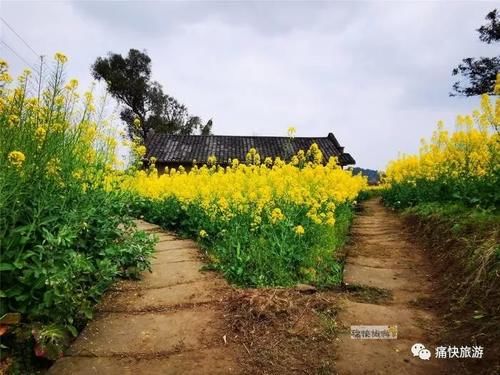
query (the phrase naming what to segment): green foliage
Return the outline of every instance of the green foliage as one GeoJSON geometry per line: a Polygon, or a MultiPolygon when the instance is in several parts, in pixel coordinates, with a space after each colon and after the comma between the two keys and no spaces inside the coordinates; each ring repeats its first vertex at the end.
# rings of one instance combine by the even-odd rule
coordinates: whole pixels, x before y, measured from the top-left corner
{"type": "Polygon", "coordinates": [[[492,210],[468,207],[460,203],[450,203],[435,202],[419,204],[404,211],[404,215],[416,233],[427,245],[428,255],[440,280],[441,289],[437,291],[436,298],[448,306],[448,312],[443,317],[446,324],[444,340],[450,342],[479,342],[490,350],[488,356],[492,360],[484,365],[490,367],[499,366],[500,350],[497,344],[500,337],[500,247],[499,243],[500,233],[500,214],[492,210]]]}
{"type": "MultiPolygon", "coordinates": [[[[433,202],[429,203],[422,203],[404,210],[403,212],[404,216],[417,217],[423,221],[436,223],[449,231],[450,237],[470,242],[479,241],[490,236],[492,232],[498,231],[500,227],[500,214],[497,210],[493,209],[472,208],[462,203],[450,203],[433,202]]],[[[467,267],[472,264],[476,264],[469,271],[476,271],[477,265],[481,261],[474,259],[468,259],[461,259],[467,267]]],[[[480,252],[475,252],[474,256],[481,255],[480,252]]]]}
{"type": "MultiPolygon", "coordinates": [[[[130,216],[123,194],[106,188],[113,158],[113,150],[108,141],[98,130],[105,126],[94,115],[91,95],[87,94],[84,106],[79,108],[73,87],[65,88],[62,81],[64,57],[59,56],[54,78],[40,98],[28,98],[25,94],[30,75],[21,76],[20,86],[14,90],[0,89],[0,273],[1,281],[0,300],[0,316],[7,312],[21,313],[23,326],[26,330],[33,326],[33,335],[43,358],[56,359],[69,337],[75,336],[92,314],[94,305],[110,284],[118,277],[137,277],[140,272],[150,267],[150,256],[154,248],[154,239],[141,232],[137,232],[130,216]]],[[[2,345],[19,347],[21,339],[14,330],[2,345]]],[[[21,341],[32,345],[32,336],[21,341]]]]}
{"type": "Polygon", "coordinates": [[[479,39],[484,42],[490,44],[496,41],[500,41],[500,14],[497,9],[495,9],[488,13],[485,19],[490,22],[487,24],[482,26],[477,30],[480,35],[479,39]]]}
{"type": "Polygon", "coordinates": [[[336,285],[341,282],[342,272],[340,263],[335,256],[336,250],[342,246],[347,236],[352,218],[352,206],[345,204],[337,207],[335,215],[336,223],[334,227],[314,224],[306,216],[308,208],[288,203],[276,203],[282,208],[286,219],[274,225],[269,218],[270,214],[262,215],[262,222],[257,228],[252,226],[253,217],[249,214],[241,213],[227,221],[210,219],[199,204],[190,204],[183,210],[179,201],[174,198],[159,200],[135,197],[133,207],[137,216],[142,215],[146,220],[176,231],[188,237],[197,239],[206,250],[211,263],[210,268],[220,271],[230,281],[241,286],[287,286],[302,282],[320,285],[336,285]],[[293,225],[302,224],[307,230],[304,235],[298,236],[293,230],[293,225]],[[200,236],[201,229],[206,232],[208,236],[200,236]]]}
{"type": "Polygon", "coordinates": [[[101,57],[97,58],[92,68],[92,72],[95,79],[105,81],[110,94],[126,107],[121,112],[121,119],[127,123],[130,137],[145,140],[147,135],[150,130],[172,134],[191,134],[197,130],[204,135],[210,135],[213,120],[209,120],[204,126],[199,116],[189,116],[187,108],[172,97],[164,93],[161,85],[157,82],[151,81],[151,59],[146,53],[131,48],[126,58],[119,54],[109,53],[108,57],[101,57]],[[139,119],[140,123],[137,127],[134,123],[135,118],[139,119]]]}
{"type": "Polygon", "coordinates": [[[470,177],[466,179],[443,176],[435,180],[431,180],[422,178],[411,182],[404,182],[394,183],[386,189],[382,190],[382,195],[385,203],[394,208],[406,208],[415,206],[424,203],[434,202],[449,203],[459,203],[469,207],[479,207],[487,209],[494,209],[500,207],[500,170],[496,169],[494,173],[483,178],[479,177],[470,177]]]}
{"type": "MultiPolygon", "coordinates": [[[[470,96],[481,95],[485,93],[494,94],[495,81],[497,74],[500,70],[500,56],[493,57],[467,58],[463,59],[461,64],[454,68],[452,72],[454,76],[460,75],[465,78],[466,84],[460,81],[453,83],[453,91],[450,96],[460,95],[463,96],[470,96]]],[[[495,9],[486,15],[487,24],[482,26],[477,30],[480,34],[479,39],[488,44],[500,42],[500,13],[495,9]]]]}
{"type": "Polygon", "coordinates": [[[380,172],[376,170],[365,168],[355,167],[351,167],[353,168],[348,168],[352,170],[353,175],[357,175],[359,174],[367,177],[369,186],[370,185],[375,185],[379,184],[381,179],[380,172]]]}
{"type": "Polygon", "coordinates": [[[38,356],[42,356],[50,360],[55,360],[59,358],[63,355],[63,348],[69,344],[70,337],[67,331],[60,326],[55,324],[51,324],[40,327],[33,328],[32,333],[35,339],[36,344],[35,349],[35,354],[38,356]]]}
{"type": "Polygon", "coordinates": [[[381,196],[381,195],[384,190],[382,186],[370,186],[367,188],[362,190],[359,194],[357,200],[361,202],[361,201],[365,201],[372,198],[381,196]]]}

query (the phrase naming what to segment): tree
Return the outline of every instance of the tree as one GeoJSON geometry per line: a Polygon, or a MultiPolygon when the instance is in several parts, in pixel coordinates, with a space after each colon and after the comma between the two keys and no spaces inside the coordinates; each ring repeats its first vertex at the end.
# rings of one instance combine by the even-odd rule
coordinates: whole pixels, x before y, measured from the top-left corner
{"type": "Polygon", "coordinates": [[[110,52],[107,57],[98,57],[92,67],[92,74],[95,79],[106,81],[108,92],[124,106],[120,114],[121,119],[127,124],[128,133],[131,138],[138,137],[144,141],[150,130],[171,134],[192,134],[198,132],[204,135],[211,134],[212,120],[203,125],[202,120],[197,116],[190,116],[186,106],[180,103],[174,98],[164,93],[161,85],[155,81],[151,81],[151,59],[146,53],[131,48],[126,57],[110,52]],[[140,121],[138,125],[136,119],[140,121]]]}
{"type": "MultiPolygon", "coordinates": [[[[465,83],[459,80],[453,84],[453,90],[449,96],[471,96],[480,95],[485,93],[494,94],[494,90],[497,72],[500,72],[500,55],[493,57],[467,58],[463,59],[461,64],[452,71],[453,76],[461,75],[465,79],[465,83]]],[[[486,15],[487,24],[482,26],[478,30],[480,40],[488,44],[496,43],[500,41],[500,13],[495,9],[486,15]]]]}

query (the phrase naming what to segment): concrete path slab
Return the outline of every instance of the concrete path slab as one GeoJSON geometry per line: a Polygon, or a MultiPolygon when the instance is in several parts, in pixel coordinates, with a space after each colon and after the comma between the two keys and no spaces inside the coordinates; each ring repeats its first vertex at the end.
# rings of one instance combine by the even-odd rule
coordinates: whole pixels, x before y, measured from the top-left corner
{"type": "Polygon", "coordinates": [[[168,287],[148,289],[136,290],[125,293],[118,291],[108,293],[98,306],[98,311],[111,312],[130,312],[153,311],[167,310],[179,305],[200,304],[219,300],[228,286],[221,280],[212,280],[208,279],[187,284],[180,284],[168,287]]]}
{"type": "Polygon", "coordinates": [[[238,372],[236,357],[240,349],[223,340],[224,333],[223,297],[231,290],[227,283],[212,272],[201,272],[203,265],[198,246],[194,241],[176,238],[172,233],[166,232],[156,225],[138,221],[138,227],[158,237],[155,257],[152,262],[152,273],[145,272],[139,281],[120,281],[110,288],[96,308],[95,317],[80,334],[63,357],[50,368],[48,373],[58,375],[101,374],[105,375],[144,374],[230,374],[238,372]]]}
{"type": "Polygon", "coordinates": [[[142,355],[156,353],[169,353],[174,352],[180,347],[190,350],[197,349],[203,346],[203,337],[214,333],[215,327],[211,327],[210,323],[215,320],[215,313],[209,309],[189,309],[164,313],[152,313],[136,314],[110,313],[99,316],[80,334],[67,353],[71,355],[100,356],[123,355],[142,355]]]}
{"type": "Polygon", "coordinates": [[[83,375],[189,375],[209,374],[213,375],[232,374],[237,373],[237,366],[231,359],[231,352],[224,348],[216,348],[182,352],[166,357],[140,358],[114,357],[67,357],[59,360],[52,370],[62,374],[83,375]]]}
{"type": "Polygon", "coordinates": [[[160,264],[178,262],[192,261],[197,262],[199,261],[200,255],[198,251],[194,248],[181,248],[172,250],[160,252],[156,253],[154,258],[152,262],[153,265],[160,264]]]}
{"type": "Polygon", "coordinates": [[[156,264],[151,273],[145,272],[141,280],[137,281],[130,280],[117,282],[112,288],[114,290],[131,290],[155,288],[160,288],[208,279],[209,279],[215,276],[212,272],[201,272],[202,265],[201,261],[191,261],[187,262],[167,263],[156,264]]]}
{"type": "Polygon", "coordinates": [[[189,248],[194,249],[198,249],[198,245],[194,241],[186,239],[176,239],[178,240],[171,241],[167,241],[159,242],[156,247],[156,251],[159,252],[173,250],[189,248]]]}
{"type": "Polygon", "coordinates": [[[345,332],[338,337],[336,367],[339,374],[407,374],[416,375],[447,374],[447,364],[434,358],[427,361],[413,356],[410,349],[414,343],[423,343],[434,355],[434,347],[441,343],[435,342],[436,333],[440,327],[439,318],[430,311],[420,308],[416,302],[421,298],[429,297],[435,287],[427,273],[431,266],[423,255],[425,251],[409,239],[410,235],[399,217],[383,207],[376,198],[363,203],[363,212],[354,219],[352,241],[346,249],[347,258],[344,270],[344,282],[359,291],[365,291],[365,300],[359,301],[355,295],[343,301],[338,316],[338,324],[345,332]],[[397,339],[352,339],[350,335],[351,325],[370,325],[397,326],[397,339]],[[377,290],[392,297],[377,300],[377,290]]]}

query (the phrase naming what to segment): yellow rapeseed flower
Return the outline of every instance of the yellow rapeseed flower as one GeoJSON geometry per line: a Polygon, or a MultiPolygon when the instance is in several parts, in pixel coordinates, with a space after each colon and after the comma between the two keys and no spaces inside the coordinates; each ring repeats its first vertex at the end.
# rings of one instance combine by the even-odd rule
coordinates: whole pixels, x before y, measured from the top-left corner
{"type": "Polygon", "coordinates": [[[26,158],[24,154],[20,151],[13,151],[8,154],[8,159],[10,163],[14,166],[18,168],[22,167],[23,164],[26,158]]]}
{"type": "Polygon", "coordinates": [[[18,115],[10,115],[8,119],[8,123],[9,127],[13,127],[19,125],[20,120],[18,115]]]}
{"type": "Polygon", "coordinates": [[[135,151],[136,153],[139,157],[143,157],[146,153],[146,147],[143,145],[139,145],[135,147],[135,151]]]}
{"type": "Polygon", "coordinates": [[[299,236],[302,236],[305,232],[304,227],[301,225],[299,225],[294,228],[294,232],[299,236]]]}
{"type": "Polygon", "coordinates": [[[480,103],[480,110],[473,111],[473,115],[457,116],[455,130],[451,131],[446,130],[442,121],[438,122],[436,129],[429,140],[422,139],[419,155],[402,155],[397,159],[390,162],[387,167],[385,181],[389,184],[406,183],[415,184],[417,180],[425,180],[434,181],[440,178],[470,178],[483,177],[490,174],[494,174],[498,164],[497,160],[500,151],[497,128],[500,124],[496,117],[500,118],[500,100],[493,104],[487,95],[482,95],[480,103]],[[499,116],[494,116],[497,112],[499,116]]]}
{"type": "Polygon", "coordinates": [[[65,87],[67,90],[71,91],[75,90],[78,86],[79,83],[77,79],[71,79],[65,87]]]}
{"type": "MultiPolygon", "coordinates": [[[[261,166],[254,165],[257,149],[251,149],[248,153],[246,164],[241,164],[233,159],[229,168],[218,168],[206,165],[193,167],[188,171],[169,169],[160,175],[143,170],[123,178],[120,182],[122,189],[133,192],[149,199],[176,199],[180,204],[182,210],[186,210],[192,205],[203,211],[210,222],[230,222],[242,215],[247,215],[252,219],[248,222],[249,230],[255,231],[269,223],[279,226],[287,225],[286,218],[290,207],[302,206],[307,211],[306,222],[301,225],[304,232],[309,231],[307,226],[324,225],[334,225],[335,208],[347,202],[352,202],[357,196],[360,190],[366,187],[366,179],[360,176],[355,176],[337,166],[310,163],[306,163],[299,168],[278,158],[274,160],[270,169],[267,165],[269,160],[261,166]]],[[[299,236],[302,229],[297,229],[299,236]]],[[[305,158],[305,151],[301,156],[305,158]]]]}
{"type": "Polygon", "coordinates": [[[60,160],[57,158],[53,158],[51,159],[50,159],[46,166],[46,172],[48,176],[53,177],[58,177],[61,170],[60,164],[60,160]]]}
{"type": "Polygon", "coordinates": [[[12,76],[7,72],[1,72],[0,75],[0,82],[11,83],[13,80],[12,76]]]}
{"type": "Polygon", "coordinates": [[[272,211],[271,216],[271,220],[273,224],[284,219],[284,215],[281,210],[280,208],[274,208],[272,211]]]}
{"type": "Polygon", "coordinates": [[[35,136],[38,142],[43,142],[43,141],[45,138],[46,134],[46,130],[44,127],[40,126],[36,128],[35,132],[35,136]]]}
{"type": "Polygon", "coordinates": [[[209,166],[212,166],[216,164],[217,163],[217,159],[216,156],[212,155],[208,157],[207,162],[209,166]]]}
{"type": "Polygon", "coordinates": [[[57,62],[61,64],[65,64],[68,60],[68,57],[64,54],[60,52],[56,52],[54,56],[54,58],[57,62]]]}

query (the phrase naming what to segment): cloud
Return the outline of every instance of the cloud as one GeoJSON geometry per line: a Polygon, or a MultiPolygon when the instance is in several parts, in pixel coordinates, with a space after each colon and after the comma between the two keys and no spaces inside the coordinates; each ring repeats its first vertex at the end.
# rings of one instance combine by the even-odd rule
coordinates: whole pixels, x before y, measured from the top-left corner
{"type": "MultiPolygon", "coordinates": [[[[146,49],[153,60],[153,78],[162,83],[167,92],[186,104],[192,113],[214,121],[214,131],[219,134],[284,135],[289,125],[298,127],[298,136],[322,136],[332,131],[362,167],[381,168],[399,152],[416,152],[421,137],[429,135],[440,118],[452,126],[455,114],[467,112],[477,104],[477,99],[449,98],[448,93],[452,84],[451,70],[463,57],[494,54],[494,47],[480,43],[475,32],[494,3],[446,3],[412,2],[399,3],[297,2],[52,2],[32,3],[27,15],[23,4],[3,1],[2,16],[41,53],[51,54],[57,50],[65,51],[71,58],[67,76],[81,77],[85,85],[90,83],[89,67],[96,58],[110,52],[126,53],[130,48],[146,49]]],[[[31,62],[37,59],[6,30],[1,34],[31,62]]],[[[8,55],[17,70],[24,64],[14,56],[8,55]]]]}
{"type": "Polygon", "coordinates": [[[333,7],[331,3],[324,1],[307,2],[303,1],[286,2],[280,1],[258,1],[254,2],[218,1],[163,2],[153,1],[129,2],[105,2],[73,1],[73,7],[86,16],[95,19],[112,28],[126,32],[136,32],[150,36],[154,38],[165,32],[176,32],[180,28],[207,21],[213,21],[234,26],[245,26],[264,34],[280,34],[303,28],[313,28],[318,26],[318,19],[326,19],[326,15],[331,26],[340,27],[348,23],[348,20],[355,7],[340,3],[333,7]]]}

